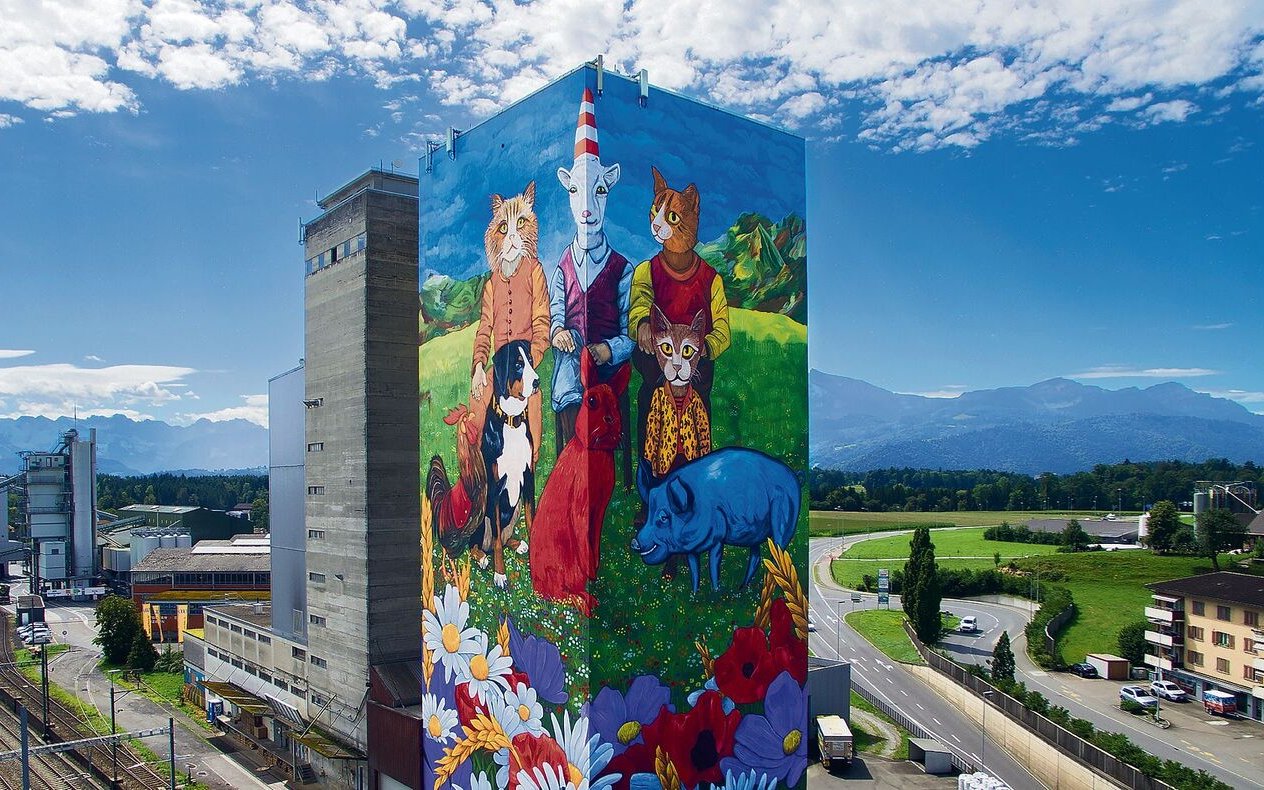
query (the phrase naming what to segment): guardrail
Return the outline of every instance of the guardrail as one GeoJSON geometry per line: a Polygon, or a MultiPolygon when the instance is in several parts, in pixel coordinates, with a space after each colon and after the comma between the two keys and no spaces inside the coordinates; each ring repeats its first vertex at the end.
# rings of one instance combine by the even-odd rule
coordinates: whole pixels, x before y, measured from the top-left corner
{"type": "MultiPolygon", "coordinates": [[[[900,709],[886,702],[855,681],[853,676],[852,688],[860,696],[901,727],[907,731],[915,738],[931,738],[942,742],[942,740],[919,725],[900,709]]],[[[959,755],[950,748],[951,762],[954,768],[964,774],[971,774],[978,771],[979,767],[959,755]]]]}
{"type": "MultiPolygon", "coordinates": [[[[985,680],[968,672],[964,667],[925,646],[918,638],[906,621],[905,629],[918,652],[931,668],[968,690],[982,701],[1002,710],[1008,719],[1016,722],[1046,742],[1080,762],[1132,790],[1177,790],[1172,785],[1145,774],[1138,769],[1027,707],[1021,702],[985,680]],[[987,693],[990,699],[983,696],[987,693]]],[[[1074,611],[1072,606],[1059,615],[1074,611]]]]}
{"type": "Polygon", "coordinates": [[[1061,661],[1057,648],[1057,642],[1055,634],[1076,614],[1075,604],[1073,602],[1049,620],[1044,629],[1044,643],[1046,654],[1055,657],[1055,661],[1061,661]]]}

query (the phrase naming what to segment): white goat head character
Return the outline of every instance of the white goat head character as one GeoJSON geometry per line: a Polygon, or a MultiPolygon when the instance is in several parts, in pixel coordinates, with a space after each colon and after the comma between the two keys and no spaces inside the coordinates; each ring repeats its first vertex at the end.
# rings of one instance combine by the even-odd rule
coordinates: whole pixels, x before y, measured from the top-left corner
{"type": "Polygon", "coordinates": [[[577,239],[581,249],[592,249],[600,245],[604,236],[604,220],[607,197],[620,175],[620,167],[617,163],[607,167],[602,164],[599,157],[593,99],[591,91],[586,88],[580,107],[575,137],[575,160],[571,169],[559,168],[557,174],[559,181],[568,194],[570,208],[577,228],[577,239]]]}

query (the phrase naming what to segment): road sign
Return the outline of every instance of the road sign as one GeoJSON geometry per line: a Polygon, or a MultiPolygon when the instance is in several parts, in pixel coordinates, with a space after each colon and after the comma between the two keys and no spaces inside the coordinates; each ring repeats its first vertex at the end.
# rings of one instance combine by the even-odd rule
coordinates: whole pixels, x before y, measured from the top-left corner
{"type": "Polygon", "coordinates": [[[889,572],[887,568],[879,569],[878,584],[879,592],[884,593],[889,590],[889,572]]]}
{"type": "Polygon", "coordinates": [[[861,602],[861,595],[852,593],[851,598],[851,602],[857,603],[861,602]]]}
{"type": "Polygon", "coordinates": [[[879,605],[889,604],[889,595],[885,592],[878,592],[878,601],[879,605]]]}

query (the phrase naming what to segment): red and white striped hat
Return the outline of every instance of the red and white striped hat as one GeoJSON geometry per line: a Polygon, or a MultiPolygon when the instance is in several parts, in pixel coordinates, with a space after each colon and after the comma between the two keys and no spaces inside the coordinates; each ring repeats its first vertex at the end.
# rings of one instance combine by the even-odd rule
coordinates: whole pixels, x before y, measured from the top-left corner
{"type": "Polygon", "coordinates": [[[599,156],[597,126],[596,128],[594,98],[590,88],[585,88],[579,111],[575,136],[574,153],[576,160],[585,154],[590,154],[595,157],[599,156]]]}

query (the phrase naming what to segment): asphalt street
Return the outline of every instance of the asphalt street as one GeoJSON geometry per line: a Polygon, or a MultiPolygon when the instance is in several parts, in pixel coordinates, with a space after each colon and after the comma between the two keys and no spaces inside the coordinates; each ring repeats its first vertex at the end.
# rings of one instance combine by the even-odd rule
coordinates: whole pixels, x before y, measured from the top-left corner
{"type": "MultiPolygon", "coordinates": [[[[1229,720],[1205,715],[1199,705],[1167,706],[1164,715],[1175,723],[1169,730],[1159,730],[1142,718],[1124,712],[1118,708],[1118,688],[1122,683],[1100,680],[1087,681],[1067,673],[1051,673],[1040,668],[1027,655],[1023,629],[1031,613],[1023,608],[968,600],[944,599],[943,608],[959,616],[974,615],[979,619],[980,633],[975,635],[952,634],[941,642],[960,663],[986,663],[1002,630],[1009,632],[1016,661],[1016,679],[1099,728],[1126,734],[1135,744],[1163,759],[1175,760],[1196,769],[1204,770],[1235,787],[1264,788],[1259,766],[1264,765],[1264,729],[1254,722],[1229,720]]],[[[834,590],[827,559],[864,540],[902,533],[886,532],[835,538],[820,538],[811,540],[810,558],[816,583],[812,603],[818,627],[824,630],[827,619],[823,607],[828,604],[833,611],[827,622],[834,627],[839,605],[844,615],[852,608],[876,608],[876,595],[861,595],[862,601],[852,605],[849,593],[834,590]]],[[[844,659],[855,641],[874,649],[844,622],[841,629],[844,659]]],[[[926,688],[907,672],[905,677],[920,688],[926,688]]],[[[892,595],[890,605],[899,608],[899,597],[892,595]]],[[[817,655],[835,655],[832,650],[817,655]]]]}

